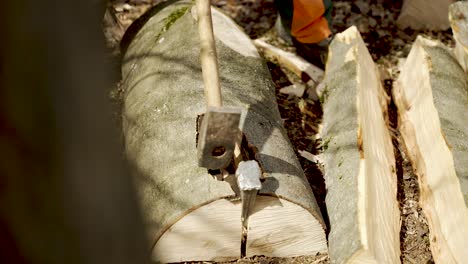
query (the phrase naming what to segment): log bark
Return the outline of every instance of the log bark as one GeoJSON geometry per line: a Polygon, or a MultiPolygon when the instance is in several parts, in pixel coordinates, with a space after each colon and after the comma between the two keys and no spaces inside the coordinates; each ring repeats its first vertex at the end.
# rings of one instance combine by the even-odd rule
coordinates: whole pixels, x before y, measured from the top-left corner
{"type": "Polygon", "coordinates": [[[399,232],[400,228],[398,204],[396,200],[397,182],[393,149],[387,123],[387,111],[388,97],[382,87],[377,69],[357,29],[353,27],[337,35],[331,45],[325,75],[323,130],[323,142],[326,186],[328,190],[326,200],[331,228],[329,236],[329,252],[332,263],[398,263],[400,254],[399,232]]]}
{"type": "Polygon", "coordinates": [[[402,10],[397,20],[397,24],[402,28],[410,28],[420,30],[420,29],[441,30],[445,30],[449,28],[450,24],[448,18],[448,11],[449,5],[456,1],[452,0],[433,0],[429,1],[421,0],[404,0],[402,10]]]}
{"type": "MultiPolygon", "coordinates": [[[[236,195],[236,188],[231,186],[228,181],[219,181],[205,169],[197,166],[196,153],[196,132],[197,116],[205,111],[203,87],[199,57],[199,43],[196,16],[191,2],[168,1],[155,7],[133,24],[124,38],[122,47],[126,50],[122,65],[124,98],[123,113],[123,128],[128,158],[133,165],[133,174],[138,181],[140,197],[150,238],[154,241],[153,258],[163,262],[226,260],[239,258],[241,237],[241,206],[236,195]]],[[[263,168],[264,182],[250,220],[247,242],[247,255],[286,256],[308,255],[327,251],[323,220],[311,190],[284,131],[275,98],[274,87],[268,69],[249,38],[229,18],[212,8],[215,38],[220,68],[220,75],[224,106],[243,107],[242,128],[248,142],[256,152],[255,156],[263,168]]]]}
{"type": "Polygon", "coordinates": [[[407,152],[419,181],[421,195],[420,204],[427,219],[431,238],[431,250],[436,263],[464,263],[468,257],[466,242],[468,238],[468,211],[466,206],[468,201],[468,125],[467,121],[468,105],[468,78],[451,54],[441,43],[418,37],[411,50],[408,58],[401,70],[401,74],[394,87],[394,94],[395,102],[398,108],[399,128],[405,143],[407,152]]]}
{"type": "Polygon", "coordinates": [[[454,51],[455,55],[466,74],[468,71],[468,2],[464,1],[460,1],[450,5],[449,10],[449,18],[453,34],[456,44],[454,51]]]}

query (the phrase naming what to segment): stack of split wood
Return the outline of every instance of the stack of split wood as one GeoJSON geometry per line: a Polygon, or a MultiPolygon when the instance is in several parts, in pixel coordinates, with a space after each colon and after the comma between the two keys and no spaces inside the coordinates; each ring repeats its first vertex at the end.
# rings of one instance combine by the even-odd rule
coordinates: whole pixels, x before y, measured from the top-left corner
{"type": "MultiPolygon", "coordinates": [[[[330,258],[334,263],[396,263],[400,262],[399,241],[400,224],[396,193],[395,161],[387,121],[387,105],[389,99],[384,92],[375,66],[356,28],[351,28],[336,36],[331,46],[325,74],[325,89],[322,95],[324,103],[324,125],[323,129],[325,173],[328,192],[326,201],[330,220],[329,248],[330,258]]],[[[468,9],[468,2],[459,2],[450,6],[450,19],[457,44],[455,54],[441,43],[420,37],[415,42],[393,90],[393,97],[398,110],[399,130],[402,136],[407,154],[419,179],[421,194],[420,203],[430,228],[431,250],[436,263],[465,263],[468,258],[468,156],[468,77],[466,73],[468,9]]]]}

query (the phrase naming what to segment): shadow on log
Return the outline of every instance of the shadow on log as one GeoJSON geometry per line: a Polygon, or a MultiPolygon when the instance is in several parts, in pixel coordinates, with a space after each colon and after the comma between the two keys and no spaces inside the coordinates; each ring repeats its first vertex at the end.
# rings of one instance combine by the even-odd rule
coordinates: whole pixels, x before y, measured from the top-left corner
{"type": "Polygon", "coordinates": [[[397,181],[393,148],[388,128],[387,111],[388,98],[380,82],[379,74],[359,33],[354,26],[337,35],[330,46],[325,75],[325,89],[322,95],[324,104],[323,129],[325,176],[327,191],[326,203],[330,221],[329,248],[330,258],[333,263],[399,263],[400,251],[399,235],[400,225],[400,217],[397,200],[397,181]]]}
{"type": "MultiPolygon", "coordinates": [[[[156,7],[137,21],[125,37],[122,47],[126,50],[122,65],[124,95],[123,120],[127,156],[132,164],[133,173],[139,184],[140,197],[150,238],[154,241],[153,259],[164,262],[226,260],[239,258],[241,237],[241,205],[235,192],[228,181],[218,180],[205,169],[197,166],[196,137],[197,116],[205,111],[203,85],[199,57],[199,42],[195,10],[191,2],[170,1],[156,7]]],[[[247,243],[247,256],[260,255],[283,257],[315,254],[327,251],[323,220],[311,190],[284,131],[275,98],[274,87],[268,69],[249,38],[229,18],[212,8],[215,36],[220,68],[220,76],[224,105],[243,108],[242,129],[250,146],[256,150],[255,156],[262,167],[264,179],[262,189],[250,219],[247,243]]]]}
{"type": "Polygon", "coordinates": [[[468,240],[468,178],[468,125],[467,121],[468,105],[468,78],[451,53],[441,43],[418,37],[412,48],[394,88],[395,103],[398,109],[399,123],[399,128],[405,143],[408,156],[418,177],[421,192],[420,203],[428,222],[431,240],[431,250],[436,263],[464,263],[468,258],[468,252],[465,245],[468,240]]]}

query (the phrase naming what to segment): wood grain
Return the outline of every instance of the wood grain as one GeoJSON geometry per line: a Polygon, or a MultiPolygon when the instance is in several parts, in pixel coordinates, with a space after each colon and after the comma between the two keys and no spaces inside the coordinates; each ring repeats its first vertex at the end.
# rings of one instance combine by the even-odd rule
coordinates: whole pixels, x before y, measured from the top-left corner
{"type": "Polygon", "coordinates": [[[408,58],[394,87],[394,96],[399,116],[399,128],[405,143],[407,152],[419,181],[421,193],[420,203],[428,222],[431,240],[431,250],[436,263],[464,263],[468,257],[466,242],[468,238],[468,210],[466,206],[468,199],[468,127],[467,119],[468,107],[468,81],[467,76],[448,50],[441,43],[418,37],[412,48],[408,58]]]}
{"type": "Polygon", "coordinates": [[[400,228],[398,204],[396,199],[397,183],[393,150],[387,124],[387,108],[388,98],[383,90],[377,70],[359,33],[354,26],[336,36],[331,45],[325,76],[323,133],[325,176],[328,193],[326,199],[331,228],[329,236],[329,249],[331,261],[335,263],[398,263],[400,254],[399,232],[400,228]]]}

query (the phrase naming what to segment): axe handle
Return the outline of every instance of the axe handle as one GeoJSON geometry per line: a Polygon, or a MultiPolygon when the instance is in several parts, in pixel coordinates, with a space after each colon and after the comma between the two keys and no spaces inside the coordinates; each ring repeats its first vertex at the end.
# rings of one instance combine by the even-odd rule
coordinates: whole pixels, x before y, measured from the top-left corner
{"type": "Polygon", "coordinates": [[[222,102],[219,78],[219,71],[213,29],[210,5],[210,0],[196,0],[198,19],[198,26],[200,39],[201,49],[200,55],[204,85],[205,97],[207,102],[207,106],[218,107],[222,107],[222,102]]]}

